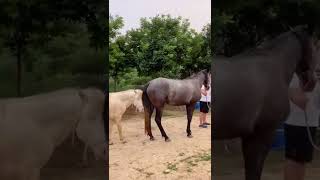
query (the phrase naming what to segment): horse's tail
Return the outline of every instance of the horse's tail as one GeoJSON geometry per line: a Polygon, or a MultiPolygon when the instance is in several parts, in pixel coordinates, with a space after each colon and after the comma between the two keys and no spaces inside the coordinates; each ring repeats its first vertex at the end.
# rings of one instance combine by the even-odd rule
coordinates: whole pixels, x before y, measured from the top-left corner
{"type": "Polygon", "coordinates": [[[147,92],[148,86],[149,88],[149,83],[145,85],[143,89],[142,100],[144,108],[145,120],[145,133],[149,135],[151,135],[151,117],[154,107],[149,98],[147,92]]]}

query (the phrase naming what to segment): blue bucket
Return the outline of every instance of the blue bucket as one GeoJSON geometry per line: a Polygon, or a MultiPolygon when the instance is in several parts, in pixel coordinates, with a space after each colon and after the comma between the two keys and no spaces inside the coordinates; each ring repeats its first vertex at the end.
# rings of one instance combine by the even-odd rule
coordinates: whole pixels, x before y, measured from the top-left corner
{"type": "Polygon", "coordinates": [[[270,149],[275,150],[283,150],[285,146],[285,144],[284,129],[282,128],[280,128],[276,130],[276,134],[273,141],[272,146],[272,148],[270,149]]]}
{"type": "Polygon", "coordinates": [[[197,110],[200,109],[200,102],[197,102],[195,106],[196,111],[197,110]]]}

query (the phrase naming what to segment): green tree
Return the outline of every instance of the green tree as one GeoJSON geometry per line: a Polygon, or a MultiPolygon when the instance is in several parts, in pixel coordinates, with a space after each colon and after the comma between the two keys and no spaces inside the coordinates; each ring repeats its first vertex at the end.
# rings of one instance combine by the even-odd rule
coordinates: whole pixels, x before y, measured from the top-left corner
{"type": "Polygon", "coordinates": [[[115,85],[114,86],[114,91],[118,90],[117,89],[117,85],[119,81],[119,76],[123,75],[129,68],[129,67],[126,63],[126,52],[125,48],[126,44],[126,40],[125,36],[119,36],[120,34],[119,30],[124,26],[122,17],[116,16],[114,17],[110,15],[109,18],[109,75],[113,80],[115,85]]]}
{"type": "Polygon", "coordinates": [[[256,1],[252,0],[244,2],[240,2],[233,0],[228,0],[224,1],[218,0],[214,2],[214,13],[213,20],[214,24],[213,35],[214,54],[221,54],[227,56],[232,56],[250,47],[253,47],[262,41],[267,38],[271,38],[283,32],[288,31],[292,27],[302,24],[308,24],[311,29],[318,31],[320,23],[316,20],[320,18],[320,2],[315,0],[269,0],[256,1]]]}
{"type": "Polygon", "coordinates": [[[141,19],[140,28],[129,31],[126,35],[128,42],[126,46],[127,52],[128,52],[126,56],[129,64],[135,64],[139,74],[146,76],[158,77],[162,76],[174,78],[179,78],[188,75],[193,71],[194,72],[198,67],[196,61],[201,54],[200,52],[204,43],[204,37],[190,28],[190,24],[187,20],[180,17],[174,18],[169,15],[159,15],[149,19],[143,18],[141,19]]]}
{"type": "Polygon", "coordinates": [[[106,34],[106,29],[101,22],[107,19],[105,12],[106,8],[104,5],[103,1],[79,0],[53,1],[47,0],[33,0],[29,1],[0,1],[0,24],[2,28],[0,32],[1,38],[5,47],[9,47],[12,53],[17,59],[16,71],[17,73],[17,92],[18,96],[21,96],[22,73],[24,60],[27,48],[31,46],[41,46],[46,44],[55,36],[63,34],[66,30],[60,27],[61,21],[65,20],[69,22],[77,22],[85,24],[87,26],[88,32],[91,32],[91,45],[97,48],[102,46],[102,44],[106,44],[106,39],[102,42],[99,40],[102,34],[106,34]]]}

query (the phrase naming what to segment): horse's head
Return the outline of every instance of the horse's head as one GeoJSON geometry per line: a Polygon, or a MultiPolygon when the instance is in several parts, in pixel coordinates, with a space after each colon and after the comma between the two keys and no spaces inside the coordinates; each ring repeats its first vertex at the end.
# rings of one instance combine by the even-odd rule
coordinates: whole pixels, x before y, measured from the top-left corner
{"type": "Polygon", "coordinates": [[[104,129],[103,116],[104,105],[105,96],[101,90],[95,89],[86,89],[81,91],[84,97],[83,106],[83,111],[81,112],[82,116],[76,128],[76,132],[79,139],[85,143],[93,152],[97,160],[98,159],[104,159],[104,151],[107,145],[105,139],[104,129]]]}
{"type": "Polygon", "coordinates": [[[137,112],[143,112],[144,108],[142,102],[142,95],[143,91],[139,89],[135,89],[134,92],[134,98],[133,105],[137,108],[135,109],[139,111],[137,112]]]}
{"type": "Polygon", "coordinates": [[[203,84],[207,90],[210,88],[210,80],[209,73],[210,75],[209,70],[203,70],[199,72],[202,74],[203,74],[204,78],[203,84]]]}
{"type": "Polygon", "coordinates": [[[316,47],[315,49],[314,39],[311,34],[305,26],[299,26],[294,29],[292,29],[292,33],[299,39],[302,49],[302,54],[301,58],[298,63],[295,71],[298,77],[300,82],[300,86],[306,91],[312,91],[315,86],[316,81],[315,80],[314,76],[314,72],[317,60],[316,59],[315,54],[316,47]]]}

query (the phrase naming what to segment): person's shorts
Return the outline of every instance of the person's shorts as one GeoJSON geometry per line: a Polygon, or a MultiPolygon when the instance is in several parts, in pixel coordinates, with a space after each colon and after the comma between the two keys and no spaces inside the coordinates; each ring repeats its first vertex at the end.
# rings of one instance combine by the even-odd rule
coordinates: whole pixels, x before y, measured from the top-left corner
{"type": "Polygon", "coordinates": [[[207,107],[211,105],[209,104],[211,103],[207,102],[200,101],[200,112],[204,113],[208,113],[209,111],[209,107],[207,107]]]}
{"type": "MultiPolygon", "coordinates": [[[[312,161],[313,157],[313,147],[309,139],[307,129],[306,127],[296,126],[286,124],[284,125],[285,143],[285,155],[286,159],[289,159],[299,163],[307,163],[312,161]]],[[[315,138],[316,131],[316,127],[310,127],[311,134],[313,139],[315,138]]]]}

